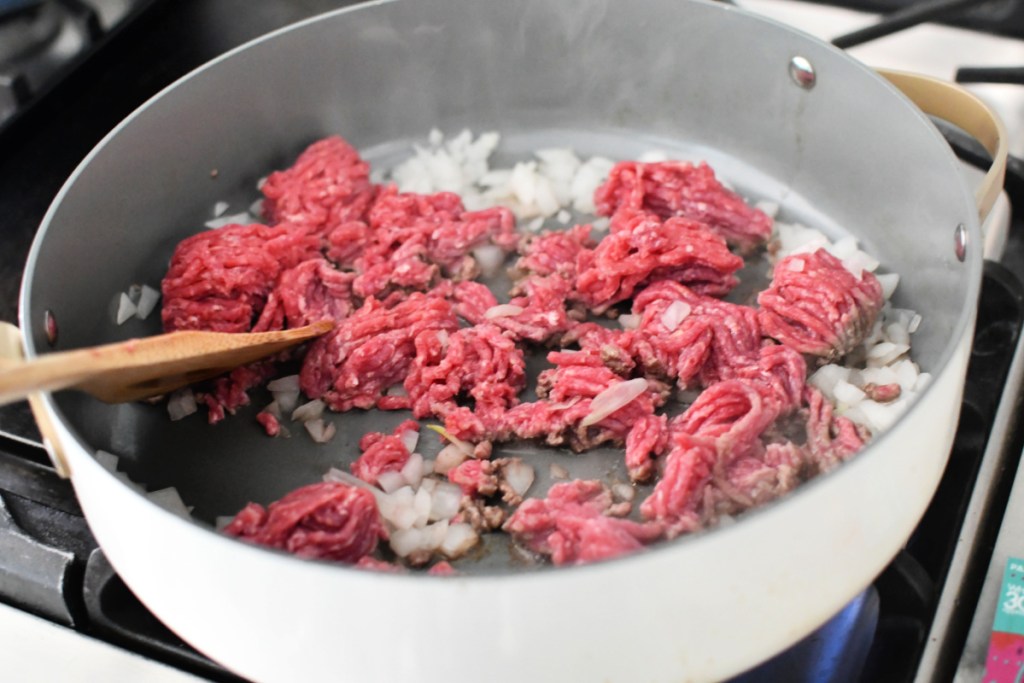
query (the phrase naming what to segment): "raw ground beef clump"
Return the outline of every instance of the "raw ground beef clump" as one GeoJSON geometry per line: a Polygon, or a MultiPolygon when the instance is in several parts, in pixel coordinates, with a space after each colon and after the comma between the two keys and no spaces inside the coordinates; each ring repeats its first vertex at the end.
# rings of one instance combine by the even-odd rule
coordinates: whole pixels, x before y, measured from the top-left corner
{"type": "Polygon", "coordinates": [[[255,543],[288,551],[304,557],[328,559],[351,564],[373,552],[379,540],[387,538],[387,533],[378,513],[374,496],[368,491],[337,483],[324,482],[303,487],[292,492],[265,508],[252,502],[239,513],[225,529],[225,533],[255,543]]]}
{"type": "MultiPolygon", "coordinates": [[[[862,447],[870,433],[841,414],[808,377],[809,365],[844,357],[870,336],[877,337],[885,303],[880,282],[870,271],[855,275],[825,248],[781,256],[754,307],[733,292],[748,258],[765,258],[773,219],[724,186],[704,162],[617,163],[592,198],[598,214],[609,217],[604,237],[597,220],[524,236],[504,205],[467,211],[460,196],[450,192],[417,193],[371,182],[367,163],[340,137],[312,144],[290,168],[270,174],[262,186],[265,225],[231,225],[190,237],[178,245],[163,283],[165,329],[275,330],[331,319],[336,327],[289,360],[302,363],[298,375],[280,381],[333,411],[377,409],[412,413],[392,431],[365,434],[349,471],[331,470],[323,483],[302,487],[266,507],[253,503],[240,512],[224,531],[248,541],[387,573],[432,565],[432,574],[458,573],[449,562],[463,556],[486,533],[504,531],[521,548],[558,566],[607,559],[701,528],[784,494],[808,478],[835,467],[862,447]],[[528,497],[535,470],[518,458],[490,456],[500,444],[516,440],[585,451],[607,444],[623,449],[627,499],[595,479],[555,483],[544,495],[528,497]],[[486,263],[517,251],[509,291],[492,290],[478,279],[486,263]],[[432,419],[447,445],[431,460],[416,451],[420,423],[432,419]],[[532,387],[527,360],[545,358],[532,387]],[[634,485],[645,485],[643,499],[633,506],[634,485]]],[[[242,368],[209,384],[200,397],[214,422],[249,401],[247,392],[278,373],[278,357],[242,368]]],[[[873,401],[897,401],[902,386],[895,380],[864,385],[873,401]]],[[[287,433],[280,406],[256,417],[269,435],[287,433]]]]}

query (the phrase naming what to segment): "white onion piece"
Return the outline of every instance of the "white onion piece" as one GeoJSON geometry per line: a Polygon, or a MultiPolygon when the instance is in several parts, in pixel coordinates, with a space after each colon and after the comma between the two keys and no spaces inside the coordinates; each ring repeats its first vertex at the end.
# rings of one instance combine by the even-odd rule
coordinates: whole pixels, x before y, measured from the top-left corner
{"type": "Polygon", "coordinates": [[[689,316],[692,311],[691,306],[685,302],[681,301],[673,301],[665,310],[662,314],[660,320],[662,325],[669,331],[675,331],[684,320],[689,316]]]}
{"type": "Polygon", "coordinates": [[[442,520],[436,523],[428,525],[424,528],[424,542],[423,549],[433,551],[439,548],[445,540],[450,526],[448,520],[442,520]]]}
{"type": "Polygon", "coordinates": [[[362,480],[348,472],[332,467],[323,475],[323,481],[341,483],[368,490],[374,493],[378,500],[378,504],[385,497],[381,490],[362,480]]]}
{"type": "Polygon", "coordinates": [[[131,302],[137,305],[141,297],[141,293],[142,289],[141,285],[137,284],[133,284],[129,286],[127,292],[127,296],[131,302]]]}
{"type": "Polygon", "coordinates": [[[282,416],[291,414],[297,407],[300,397],[300,392],[296,391],[289,391],[285,392],[272,392],[273,399],[279,406],[282,416]]]}
{"type": "Polygon", "coordinates": [[[910,342],[910,334],[906,327],[896,322],[885,327],[885,335],[889,341],[896,344],[909,346],[910,342]]]}
{"type": "Polygon", "coordinates": [[[806,264],[804,260],[800,258],[794,258],[788,261],[786,266],[787,270],[794,272],[803,272],[806,264]]]}
{"type": "Polygon", "coordinates": [[[136,315],[137,311],[137,307],[131,300],[128,294],[122,292],[119,297],[119,301],[116,316],[116,321],[119,326],[136,315]]]}
{"type": "Polygon", "coordinates": [[[866,397],[865,392],[852,384],[842,380],[836,383],[833,391],[836,402],[850,406],[860,403],[866,397]]]}
{"type": "Polygon", "coordinates": [[[434,469],[435,473],[447,475],[448,471],[459,465],[469,457],[465,451],[454,444],[449,444],[440,450],[437,455],[435,460],[434,469]]]}
{"type": "Polygon", "coordinates": [[[522,307],[510,304],[498,304],[486,310],[483,317],[488,320],[503,317],[512,317],[521,314],[524,310],[522,307]]]}
{"type": "Polygon", "coordinates": [[[458,514],[463,494],[461,489],[457,485],[444,481],[438,481],[432,493],[429,521],[448,520],[458,514]]]}
{"type": "Polygon", "coordinates": [[[533,467],[518,459],[513,459],[507,463],[503,469],[504,477],[511,489],[520,496],[524,496],[533,483],[535,478],[535,472],[533,467]]]}
{"type": "Polygon", "coordinates": [[[417,516],[414,506],[414,494],[411,487],[404,486],[386,496],[380,505],[381,515],[399,529],[408,529],[412,528],[417,516]]]}
{"type": "Polygon", "coordinates": [[[909,323],[907,328],[909,333],[912,334],[916,333],[922,321],[922,316],[915,313],[911,319],[909,323]]]}
{"type": "Polygon", "coordinates": [[[137,305],[136,316],[140,319],[145,320],[155,308],[161,296],[159,291],[146,285],[142,285],[137,305]]]}
{"type": "Polygon", "coordinates": [[[300,379],[298,374],[294,374],[274,379],[267,384],[268,390],[272,392],[296,392],[300,391],[300,379]]]}
{"type": "Polygon", "coordinates": [[[423,543],[423,530],[414,528],[395,530],[390,534],[389,545],[396,555],[403,558],[408,556],[420,548],[423,543]]]}
{"type": "Polygon", "coordinates": [[[426,477],[434,472],[434,460],[430,459],[424,459],[422,466],[422,471],[424,478],[422,481],[421,485],[425,484],[429,481],[434,481],[429,479],[426,479],[426,477]]]}
{"type": "Polygon", "coordinates": [[[161,507],[168,511],[185,518],[191,517],[191,510],[185,504],[176,488],[169,487],[146,493],[146,497],[161,507]]]}
{"type": "Polygon", "coordinates": [[[428,522],[432,506],[432,495],[427,489],[419,489],[414,496],[413,508],[416,513],[416,519],[413,526],[421,527],[425,526],[428,522]]]}
{"type": "Polygon", "coordinates": [[[325,407],[324,401],[317,399],[301,405],[292,412],[291,417],[292,421],[306,421],[318,419],[322,417],[325,407]]]}
{"type": "Polygon", "coordinates": [[[403,487],[409,485],[402,473],[398,471],[386,471],[379,474],[377,478],[378,485],[384,492],[389,494],[394,492],[403,487]]]}
{"type": "Polygon", "coordinates": [[[556,463],[551,463],[549,469],[549,474],[552,479],[567,479],[569,476],[569,471],[563,466],[556,463]]]}
{"type": "Polygon", "coordinates": [[[439,548],[441,552],[450,559],[456,559],[464,554],[477,543],[479,537],[470,524],[462,523],[456,523],[448,526],[446,535],[439,548]]]}
{"type": "Polygon", "coordinates": [[[818,369],[807,381],[829,398],[833,398],[833,390],[837,382],[842,381],[847,381],[850,374],[850,369],[836,364],[827,364],[818,369]]]}
{"type": "Polygon", "coordinates": [[[506,255],[500,246],[487,244],[477,247],[471,251],[480,268],[481,274],[485,277],[492,277],[498,273],[504,263],[506,255]]]}
{"type": "Polygon", "coordinates": [[[419,437],[419,433],[417,430],[409,429],[402,432],[399,436],[404,446],[409,453],[413,453],[415,451],[418,444],[419,437]]]}
{"type": "Polygon", "coordinates": [[[420,481],[420,489],[426,490],[432,494],[436,489],[436,487],[439,482],[438,480],[431,478],[427,477],[420,481]]]}
{"type": "Polygon", "coordinates": [[[621,483],[614,484],[611,488],[613,495],[617,498],[626,501],[631,501],[635,498],[636,490],[629,484],[619,482],[621,483]]]}
{"type": "Polygon", "coordinates": [[[633,330],[639,328],[641,321],[641,316],[633,314],[623,314],[618,317],[618,322],[623,329],[628,329],[633,330]]]}
{"type": "Polygon", "coordinates": [[[559,211],[556,215],[556,219],[560,224],[565,225],[569,223],[572,217],[570,213],[564,209],[559,211]]]}
{"type": "Polygon", "coordinates": [[[423,464],[424,460],[421,454],[413,452],[401,470],[400,474],[404,481],[414,488],[419,486],[424,474],[423,464]]]}
{"type": "Polygon", "coordinates": [[[220,216],[216,218],[207,221],[203,224],[210,229],[215,229],[234,224],[241,225],[247,225],[255,222],[253,216],[244,211],[236,214],[220,216]]]}
{"type": "Polygon", "coordinates": [[[169,397],[167,407],[168,412],[172,421],[177,421],[198,411],[198,407],[193,393],[190,388],[186,387],[172,392],[169,397]]]}
{"type": "Polygon", "coordinates": [[[629,403],[648,390],[647,380],[643,378],[636,378],[631,380],[620,382],[602,391],[592,400],[591,411],[581,422],[581,426],[586,427],[597,423],[629,403]]]}
{"type": "Polygon", "coordinates": [[[905,344],[897,344],[890,342],[880,342],[867,351],[867,357],[869,364],[878,365],[888,365],[897,359],[909,350],[909,346],[905,344]]]}
{"type": "Polygon", "coordinates": [[[897,288],[899,281],[899,275],[896,273],[877,274],[876,276],[882,288],[883,298],[887,300],[891,298],[897,288]]]}
{"type": "Polygon", "coordinates": [[[222,215],[227,211],[229,207],[229,203],[225,201],[219,201],[214,204],[212,212],[212,217],[218,217],[222,215]]]}
{"type": "Polygon", "coordinates": [[[307,420],[303,423],[306,430],[314,441],[318,443],[327,443],[336,435],[336,428],[333,423],[327,423],[321,418],[315,418],[317,419],[307,420]]]}

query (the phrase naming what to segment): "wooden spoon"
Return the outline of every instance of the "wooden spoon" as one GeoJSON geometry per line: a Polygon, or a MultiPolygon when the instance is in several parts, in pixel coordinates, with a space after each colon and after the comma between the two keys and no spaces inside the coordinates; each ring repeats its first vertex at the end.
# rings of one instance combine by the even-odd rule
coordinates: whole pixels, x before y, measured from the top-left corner
{"type": "Polygon", "coordinates": [[[304,327],[280,331],[241,334],[192,331],[177,332],[94,347],[47,354],[30,361],[4,361],[0,366],[0,405],[24,398],[30,393],[72,388],[84,391],[108,403],[121,403],[163,394],[186,385],[221,374],[234,368],[271,355],[287,348],[322,335],[333,328],[332,321],[323,321],[304,327]]]}

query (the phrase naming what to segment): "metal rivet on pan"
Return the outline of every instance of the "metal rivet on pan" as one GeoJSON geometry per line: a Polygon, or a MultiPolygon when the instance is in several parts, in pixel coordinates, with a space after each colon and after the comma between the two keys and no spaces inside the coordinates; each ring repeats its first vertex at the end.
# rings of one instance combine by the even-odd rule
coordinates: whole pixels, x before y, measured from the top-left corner
{"type": "Polygon", "coordinates": [[[801,87],[808,90],[814,87],[816,80],[816,76],[813,65],[804,57],[800,56],[796,56],[791,59],[789,66],[789,72],[790,76],[795,83],[801,87]]]}
{"type": "Polygon", "coordinates": [[[966,257],[968,244],[968,235],[967,230],[964,224],[958,224],[954,233],[954,243],[955,255],[960,262],[964,261],[966,257]]]}
{"type": "Polygon", "coordinates": [[[58,331],[56,320],[54,314],[48,309],[44,311],[44,329],[47,341],[51,347],[55,345],[57,341],[58,331]]]}

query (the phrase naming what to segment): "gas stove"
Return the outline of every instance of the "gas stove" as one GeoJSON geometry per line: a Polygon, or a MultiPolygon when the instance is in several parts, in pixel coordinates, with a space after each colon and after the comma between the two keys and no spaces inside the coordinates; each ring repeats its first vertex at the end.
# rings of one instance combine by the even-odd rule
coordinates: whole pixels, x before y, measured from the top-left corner
{"type": "MultiPolygon", "coordinates": [[[[970,88],[999,112],[1010,131],[1011,155],[1004,194],[986,225],[986,268],[974,346],[956,442],[936,498],[909,542],[877,580],[818,632],[736,681],[887,681],[980,680],[1006,557],[1024,555],[1024,536],[1016,532],[1024,502],[1024,471],[1014,477],[1024,442],[1024,429],[1016,417],[1024,397],[1024,161],[1024,86],[977,83],[970,88]]],[[[0,216],[0,320],[17,321],[17,294],[29,245],[46,209],[69,174],[94,145],[128,113],[179,76],[251,38],[306,17],[353,3],[324,0],[180,0],[176,1],[0,0],[0,216]]],[[[145,680],[150,681],[240,680],[189,647],[159,623],[122,584],[92,537],[69,483],[55,476],[26,406],[0,407],[0,641],[0,666],[13,681],[145,680]]],[[[870,65],[927,73],[948,80],[967,79],[995,68],[1024,66],[1024,2],[1009,0],[929,2],[930,16],[945,23],[918,26],[853,46],[878,24],[879,13],[908,12],[901,0],[837,0],[833,6],[785,0],[735,0],[738,5],[823,38],[849,45],[850,54],[870,65]]],[[[956,129],[942,130],[962,160],[967,178],[980,177],[985,155],[956,129]]]]}

